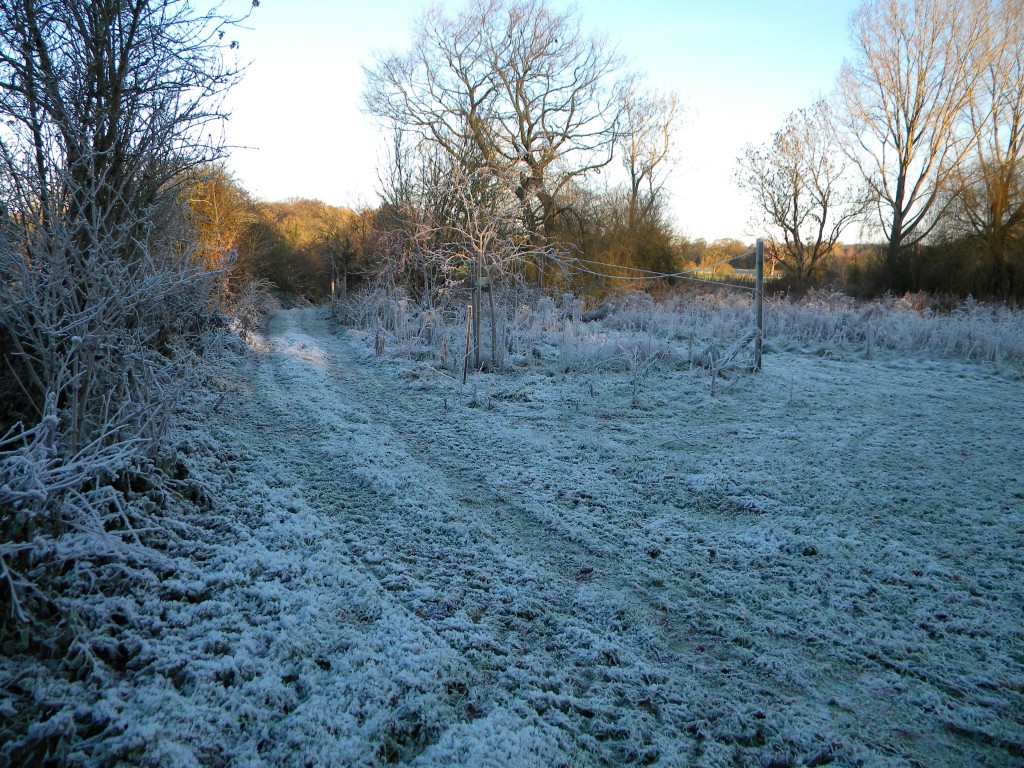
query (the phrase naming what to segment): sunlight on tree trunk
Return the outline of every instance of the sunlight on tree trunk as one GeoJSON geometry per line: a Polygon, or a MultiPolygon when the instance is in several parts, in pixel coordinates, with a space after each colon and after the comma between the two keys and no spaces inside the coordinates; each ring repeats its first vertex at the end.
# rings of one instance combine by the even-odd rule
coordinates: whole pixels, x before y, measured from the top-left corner
{"type": "Polygon", "coordinates": [[[986,263],[976,265],[986,276],[985,290],[1003,298],[1010,297],[1013,271],[1024,271],[1020,256],[1024,239],[1024,5],[1003,1],[995,9],[984,47],[980,48],[973,65],[981,74],[965,109],[972,139],[971,151],[955,177],[952,192],[952,222],[947,226],[948,234],[955,236],[961,230],[977,240],[986,263]]]}

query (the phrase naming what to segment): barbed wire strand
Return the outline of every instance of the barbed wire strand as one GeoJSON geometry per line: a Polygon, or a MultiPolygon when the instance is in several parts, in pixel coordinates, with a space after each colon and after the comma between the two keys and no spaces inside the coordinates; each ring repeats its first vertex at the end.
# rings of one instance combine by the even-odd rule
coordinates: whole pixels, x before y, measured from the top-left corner
{"type": "Polygon", "coordinates": [[[679,279],[701,284],[713,285],[756,293],[756,288],[735,283],[730,283],[688,276],[749,256],[753,255],[757,252],[752,250],[718,262],[674,273],[663,273],[632,267],[601,262],[575,257],[565,259],[548,252],[540,252],[542,256],[561,265],[574,264],[579,271],[604,279],[631,281],[640,281],[670,278],[679,279]],[[643,273],[643,276],[628,276],[604,274],[587,268],[582,264],[590,264],[611,269],[632,271],[643,273]]]}

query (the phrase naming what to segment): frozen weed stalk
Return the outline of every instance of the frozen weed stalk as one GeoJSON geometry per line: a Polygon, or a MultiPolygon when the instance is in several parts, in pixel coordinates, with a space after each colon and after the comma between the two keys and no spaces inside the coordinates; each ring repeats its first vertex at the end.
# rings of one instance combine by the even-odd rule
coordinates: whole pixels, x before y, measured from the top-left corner
{"type": "Polygon", "coordinates": [[[662,354],[651,350],[650,336],[648,332],[647,338],[643,344],[637,344],[627,353],[627,357],[631,379],[631,390],[632,394],[631,401],[633,407],[640,407],[641,403],[640,394],[642,386],[646,381],[651,371],[662,359],[662,354]]]}

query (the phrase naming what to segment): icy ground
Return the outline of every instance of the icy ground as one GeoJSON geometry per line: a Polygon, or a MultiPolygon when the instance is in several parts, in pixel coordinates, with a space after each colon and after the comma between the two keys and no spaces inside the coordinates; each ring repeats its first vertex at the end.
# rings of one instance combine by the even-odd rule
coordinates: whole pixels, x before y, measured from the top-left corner
{"type": "Polygon", "coordinates": [[[629,372],[582,375],[544,366],[473,376],[465,389],[429,365],[374,351],[374,337],[337,326],[321,308],[275,314],[260,355],[234,370],[218,408],[177,434],[192,480],[208,495],[219,520],[193,572],[161,585],[160,615],[146,666],[100,699],[127,727],[112,753],[117,759],[168,765],[660,766],[1011,766],[1024,760],[1024,380],[988,366],[917,356],[818,356],[794,350],[768,352],[763,371],[710,398],[707,370],[682,365],[652,371],[636,402],[629,372]]]}

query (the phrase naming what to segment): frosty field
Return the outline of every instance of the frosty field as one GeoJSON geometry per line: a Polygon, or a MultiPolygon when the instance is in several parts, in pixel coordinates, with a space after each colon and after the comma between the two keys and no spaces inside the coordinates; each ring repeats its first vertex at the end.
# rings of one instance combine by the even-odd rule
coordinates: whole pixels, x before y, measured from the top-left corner
{"type": "MultiPolygon", "coordinates": [[[[193,558],[180,560],[181,573],[124,602],[144,649],[135,668],[87,704],[120,725],[94,754],[98,759],[160,765],[667,766],[1012,766],[1024,761],[1024,384],[1019,363],[998,365],[944,355],[768,343],[762,373],[733,375],[711,398],[708,371],[685,362],[688,339],[666,340],[664,362],[645,371],[600,369],[558,335],[538,337],[521,367],[472,375],[466,388],[428,358],[390,344],[375,356],[373,333],[343,327],[319,307],[276,313],[256,352],[220,374],[220,393],[175,435],[190,482],[216,514],[193,558]]],[[[593,325],[588,345],[613,331],[593,325]]]]}

